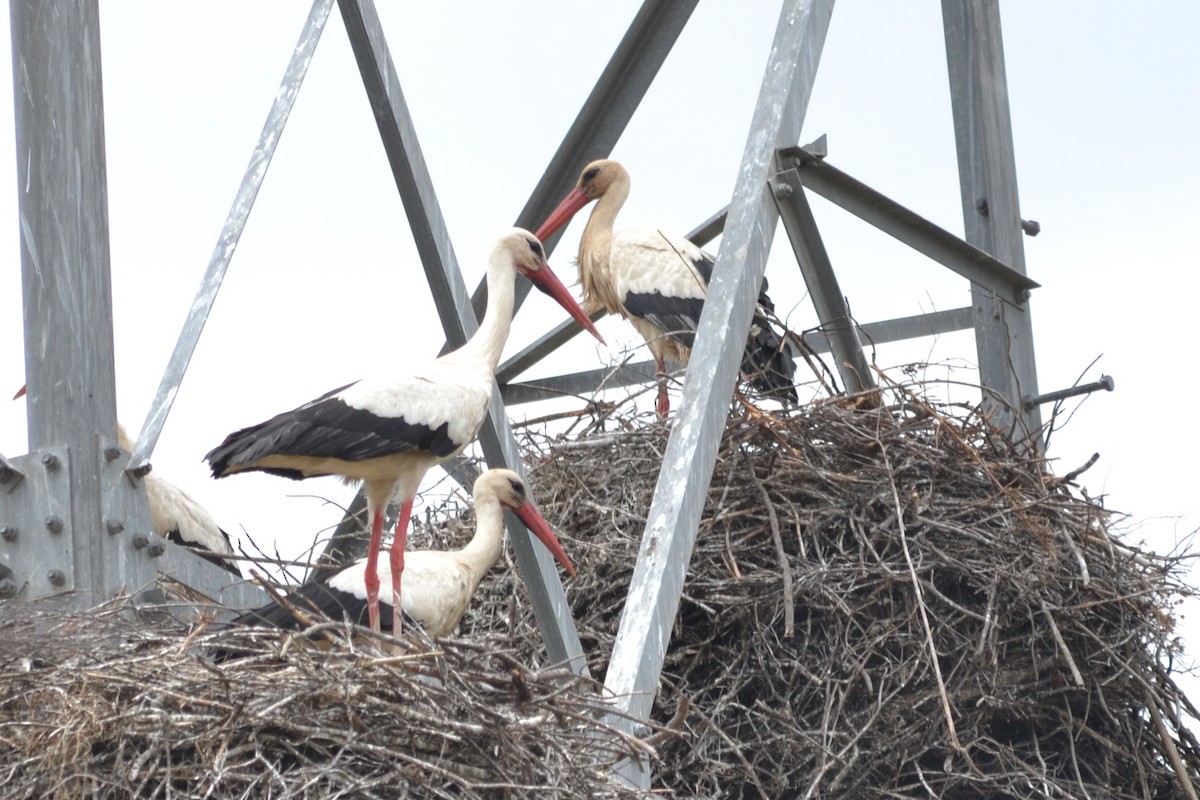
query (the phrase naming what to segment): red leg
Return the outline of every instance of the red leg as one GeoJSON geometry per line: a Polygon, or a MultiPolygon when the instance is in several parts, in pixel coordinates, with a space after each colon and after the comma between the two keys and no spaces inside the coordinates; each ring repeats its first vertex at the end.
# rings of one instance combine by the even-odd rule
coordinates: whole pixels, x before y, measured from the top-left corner
{"type": "Polygon", "coordinates": [[[665,364],[663,360],[658,360],[657,366],[658,393],[656,410],[660,419],[666,419],[669,411],[669,400],[666,387],[667,379],[665,368],[665,364]]]}
{"type": "Polygon", "coordinates": [[[380,632],[379,593],[380,582],[378,574],[378,560],[382,537],[383,519],[382,510],[376,510],[372,517],[372,525],[364,578],[364,582],[367,593],[368,614],[370,627],[376,632],[380,632]]]}
{"type": "Polygon", "coordinates": [[[413,498],[405,501],[402,505],[396,531],[389,554],[393,588],[392,604],[393,608],[393,636],[399,636],[402,631],[401,580],[404,565],[404,557],[407,535],[407,529],[413,504],[413,498]]]}

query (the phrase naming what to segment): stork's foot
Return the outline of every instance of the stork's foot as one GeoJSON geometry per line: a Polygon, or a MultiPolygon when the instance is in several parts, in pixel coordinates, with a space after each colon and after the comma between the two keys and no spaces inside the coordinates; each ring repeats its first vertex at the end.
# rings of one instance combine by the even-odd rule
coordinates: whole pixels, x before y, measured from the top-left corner
{"type": "Polygon", "coordinates": [[[659,391],[656,407],[657,416],[662,420],[666,420],[668,416],[670,408],[669,399],[664,387],[659,391]]]}

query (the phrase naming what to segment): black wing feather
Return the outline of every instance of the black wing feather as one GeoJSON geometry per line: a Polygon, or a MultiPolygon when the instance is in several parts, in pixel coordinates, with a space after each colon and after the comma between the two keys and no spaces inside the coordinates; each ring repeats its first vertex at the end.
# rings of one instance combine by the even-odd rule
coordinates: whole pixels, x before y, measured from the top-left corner
{"type": "Polygon", "coordinates": [[[352,385],[348,384],[294,410],[279,415],[263,423],[234,432],[204,457],[212,468],[214,477],[224,477],[234,468],[252,469],[295,479],[309,477],[305,473],[287,468],[249,466],[268,456],[300,456],[358,461],[417,450],[430,452],[439,457],[450,456],[459,446],[449,436],[449,423],[445,422],[436,428],[410,423],[401,417],[382,417],[349,405],[335,395],[352,385]]]}

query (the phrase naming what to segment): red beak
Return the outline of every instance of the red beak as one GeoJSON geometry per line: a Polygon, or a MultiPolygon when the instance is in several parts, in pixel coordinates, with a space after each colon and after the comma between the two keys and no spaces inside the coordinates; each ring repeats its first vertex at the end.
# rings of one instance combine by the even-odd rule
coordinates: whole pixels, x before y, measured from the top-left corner
{"type": "Polygon", "coordinates": [[[12,398],[14,401],[25,395],[27,389],[27,385],[23,385],[16,393],[12,398]]]}
{"type": "Polygon", "coordinates": [[[540,290],[552,297],[585,329],[598,339],[603,344],[607,344],[603,338],[596,329],[590,318],[578,304],[562,282],[550,268],[548,264],[544,264],[537,272],[523,272],[540,290]]]}
{"type": "Polygon", "coordinates": [[[579,210],[590,201],[582,189],[577,187],[567,195],[541,225],[535,234],[536,238],[543,242],[550,236],[566,225],[579,210]]]}
{"type": "Polygon", "coordinates": [[[531,532],[533,532],[572,577],[576,575],[575,569],[564,549],[550,528],[547,522],[531,503],[527,502],[514,510],[517,515],[531,532]]]}

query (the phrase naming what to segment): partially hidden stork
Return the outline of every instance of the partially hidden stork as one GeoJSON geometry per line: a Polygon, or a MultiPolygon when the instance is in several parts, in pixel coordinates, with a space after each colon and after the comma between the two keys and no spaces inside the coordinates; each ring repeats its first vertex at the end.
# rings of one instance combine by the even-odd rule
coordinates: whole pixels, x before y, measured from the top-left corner
{"type": "Polygon", "coordinates": [[[389,571],[392,583],[393,631],[400,632],[401,586],[407,529],[414,499],[426,470],[457,455],[475,438],[486,417],[494,385],[494,373],[511,326],[516,273],[524,274],[602,342],[592,323],[548,265],[541,243],[526,231],[515,227],[496,242],[487,267],[487,306],[478,330],[464,345],[416,371],[367,378],[342,387],[262,423],[231,434],[205,457],[215,478],[255,470],[297,479],[334,474],[363,484],[372,525],[364,579],[370,626],[379,632],[379,556],[385,507],[393,494],[401,498],[401,510],[389,556],[389,571]]]}
{"type": "MultiPolygon", "coordinates": [[[[448,635],[457,627],[482,579],[499,558],[503,540],[505,508],[512,509],[571,575],[576,575],[572,563],[546,521],[529,499],[524,482],[516,473],[506,469],[491,469],[477,479],[473,491],[476,520],[476,532],[470,542],[461,549],[449,551],[419,550],[406,553],[404,572],[404,591],[401,597],[403,614],[420,625],[432,637],[448,635]]],[[[233,620],[233,624],[264,625],[293,629],[304,625],[300,615],[313,611],[332,619],[348,618],[356,624],[362,624],[368,612],[368,591],[364,579],[365,558],[333,573],[302,585],[288,594],[286,604],[274,604],[248,612],[233,620]]],[[[389,565],[381,566],[380,579],[388,580],[389,565]]],[[[384,629],[391,631],[395,614],[384,629]]]]}
{"type": "MultiPolygon", "coordinates": [[[[158,535],[182,546],[193,548],[199,556],[240,578],[241,573],[235,562],[223,557],[235,555],[229,535],[222,529],[203,506],[179,487],[151,472],[144,479],[153,531],[158,535]]],[[[117,423],[118,446],[127,453],[133,452],[134,444],[122,424],[117,423]]],[[[25,385],[14,396],[14,400],[27,394],[25,385]]]]}
{"type": "MultiPolygon", "coordinates": [[[[575,186],[537,230],[537,237],[543,241],[561,228],[588,202],[596,201],[579,243],[578,266],[584,297],[584,307],[590,314],[602,310],[627,318],[645,340],[656,362],[658,383],[657,413],[664,419],[668,411],[665,359],[687,364],[716,259],[683,237],[651,227],[630,228],[614,233],[614,220],[630,193],[630,175],[619,162],[607,159],[588,163],[575,186]]],[[[768,396],[791,403],[798,401],[794,385],[795,364],[790,347],[768,322],[763,313],[756,310],[743,356],[741,370],[751,386],[768,396]]],[[[764,311],[774,311],[764,279],[758,302],[764,311]]]]}

